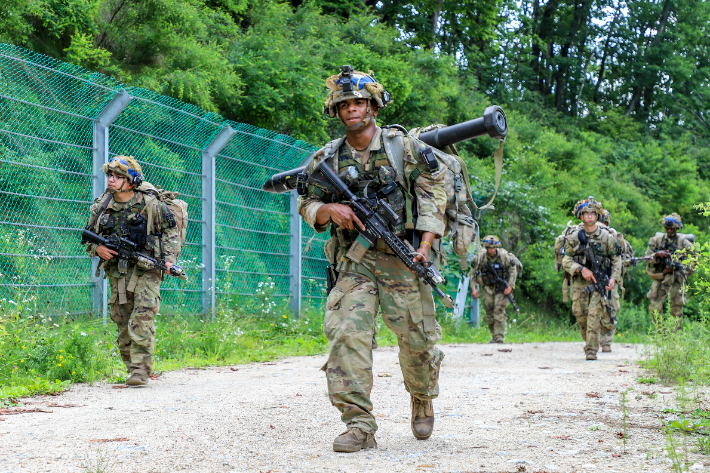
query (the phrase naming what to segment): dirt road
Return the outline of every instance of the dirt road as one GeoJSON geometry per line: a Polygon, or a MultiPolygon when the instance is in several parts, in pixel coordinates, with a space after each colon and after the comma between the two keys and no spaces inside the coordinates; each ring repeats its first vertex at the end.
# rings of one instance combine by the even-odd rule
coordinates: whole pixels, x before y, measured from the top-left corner
{"type": "MultiPolygon", "coordinates": [[[[28,399],[22,408],[49,411],[0,416],[0,472],[211,472],[234,471],[288,472],[343,471],[499,472],[670,471],[670,464],[662,452],[664,444],[658,412],[673,399],[671,387],[638,384],[639,371],[637,347],[614,345],[612,354],[600,354],[598,362],[585,362],[581,343],[442,346],[446,354],[440,382],[442,395],[435,401],[436,429],[430,441],[418,441],[411,435],[409,398],[403,386],[395,348],[381,348],[375,352],[374,411],[379,421],[378,449],[343,455],[332,451],[332,440],[344,430],[337,411],[328,403],[324,374],[319,370],[326,358],[322,356],[293,358],[276,362],[166,373],[143,388],[124,388],[112,385],[76,386],[61,396],[28,399]],[[624,431],[620,395],[628,389],[626,450],[616,434],[624,431]]],[[[709,457],[700,457],[693,471],[710,470],[709,457]]]]}

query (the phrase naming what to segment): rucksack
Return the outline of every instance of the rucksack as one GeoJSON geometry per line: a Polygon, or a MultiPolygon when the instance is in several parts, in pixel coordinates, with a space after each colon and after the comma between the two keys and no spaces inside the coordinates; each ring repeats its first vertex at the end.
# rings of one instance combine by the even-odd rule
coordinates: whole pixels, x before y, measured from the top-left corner
{"type": "Polygon", "coordinates": [[[568,237],[577,227],[571,225],[571,221],[569,221],[566,228],[561,235],[556,238],[554,247],[555,265],[557,271],[559,272],[562,267],[562,261],[568,237]]]}
{"type": "Polygon", "coordinates": [[[152,209],[154,208],[148,205],[151,198],[157,199],[171,212],[175,219],[175,222],[180,234],[181,247],[185,245],[188,222],[188,214],[187,210],[188,204],[184,201],[177,198],[178,192],[164,190],[149,183],[144,181],[137,190],[145,195],[147,228],[152,228],[154,217],[152,209]]]}
{"type": "Polygon", "coordinates": [[[520,260],[512,253],[508,252],[508,253],[510,260],[516,271],[516,277],[519,278],[521,277],[523,269],[523,266],[520,260]]]}
{"type": "MultiPolygon", "coordinates": [[[[676,235],[681,237],[684,239],[688,240],[690,243],[695,244],[696,240],[696,236],[693,234],[677,233],[676,235]]],[[[666,234],[665,232],[656,232],[655,236],[653,237],[655,238],[659,241],[661,241],[666,234]]]]}

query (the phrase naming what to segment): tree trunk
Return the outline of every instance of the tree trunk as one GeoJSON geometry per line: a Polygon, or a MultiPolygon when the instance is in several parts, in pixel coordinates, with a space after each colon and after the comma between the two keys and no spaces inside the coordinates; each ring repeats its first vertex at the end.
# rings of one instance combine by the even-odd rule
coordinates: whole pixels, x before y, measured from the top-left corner
{"type": "Polygon", "coordinates": [[[438,25],[442,7],[444,0],[438,0],[433,13],[431,17],[431,31],[432,39],[426,49],[434,49],[437,43],[437,39],[438,25]]]}
{"type": "Polygon", "coordinates": [[[603,50],[603,54],[601,59],[600,68],[594,92],[592,98],[594,102],[598,102],[599,89],[604,77],[606,61],[609,52],[611,39],[613,36],[615,28],[621,12],[618,8],[610,25],[609,33],[606,38],[603,50]]]}
{"type": "MultiPolygon", "coordinates": [[[[639,61],[637,61],[637,65],[644,65],[648,62],[648,58],[660,41],[665,29],[671,7],[672,0],[666,0],[658,22],[657,33],[648,46],[639,61]]],[[[624,113],[628,115],[634,112],[642,95],[646,96],[645,92],[647,88],[651,94],[657,80],[657,76],[646,83],[634,86],[633,90],[632,97],[627,106],[624,113]]],[[[648,109],[648,105],[644,103],[644,109],[648,109]]],[[[641,81],[641,77],[637,77],[637,81],[641,81]]]]}

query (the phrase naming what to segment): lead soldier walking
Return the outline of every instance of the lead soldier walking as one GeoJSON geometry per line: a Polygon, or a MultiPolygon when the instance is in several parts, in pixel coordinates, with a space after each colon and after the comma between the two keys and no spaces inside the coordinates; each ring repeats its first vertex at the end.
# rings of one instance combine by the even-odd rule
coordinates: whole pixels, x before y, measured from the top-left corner
{"type": "MultiPolygon", "coordinates": [[[[434,302],[430,288],[419,281],[380,239],[367,250],[358,241],[358,233],[364,226],[353,210],[325,187],[310,183],[303,197],[299,198],[299,213],[316,232],[324,232],[330,227],[331,237],[326,244],[326,255],[338,279],[327,298],[324,331],[330,343],[330,353],[323,369],[326,373],[330,402],[341,411],[348,430],[336,438],[333,444],[334,451],[349,452],[376,447],[375,434],[377,426],[370,397],[373,384],[372,365],[372,339],[378,305],[385,324],[397,335],[400,361],[405,386],[411,397],[411,428],[416,439],[428,439],[432,432],[434,423],[433,399],[437,397],[439,371],[444,355],[434,344],[441,339],[441,329],[434,316],[434,302]]],[[[389,203],[402,222],[394,231],[417,249],[414,261],[429,261],[432,247],[438,247],[445,228],[444,219],[447,197],[444,187],[444,167],[425,158],[420,151],[422,144],[395,128],[379,128],[375,122],[379,109],[387,106],[390,96],[372,76],[344,66],[341,73],[330,77],[325,84],[329,90],[324,112],[331,117],[338,117],[346,129],[345,137],[331,142],[316,153],[306,170],[310,175],[324,159],[359,197],[377,196],[389,203]],[[404,153],[404,169],[399,168],[385,148],[397,148],[404,153]],[[398,179],[407,186],[396,185],[398,179]]]]}

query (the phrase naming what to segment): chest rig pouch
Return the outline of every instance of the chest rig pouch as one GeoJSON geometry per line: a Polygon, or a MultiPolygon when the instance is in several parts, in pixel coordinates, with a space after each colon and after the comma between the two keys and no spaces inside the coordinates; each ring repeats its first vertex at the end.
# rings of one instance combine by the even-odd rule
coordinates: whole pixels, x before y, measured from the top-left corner
{"type": "MultiPolygon", "coordinates": [[[[490,269],[488,264],[485,264],[482,269],[481,276],[482,281],[484,285],[489,286],[497,285],[498,282],[494,274],[490,269]]],[[[496,262],[490,264],[496,272],[500,278],[507,281],[508,277],[508,267],[501,262],[496,262]]]]}

